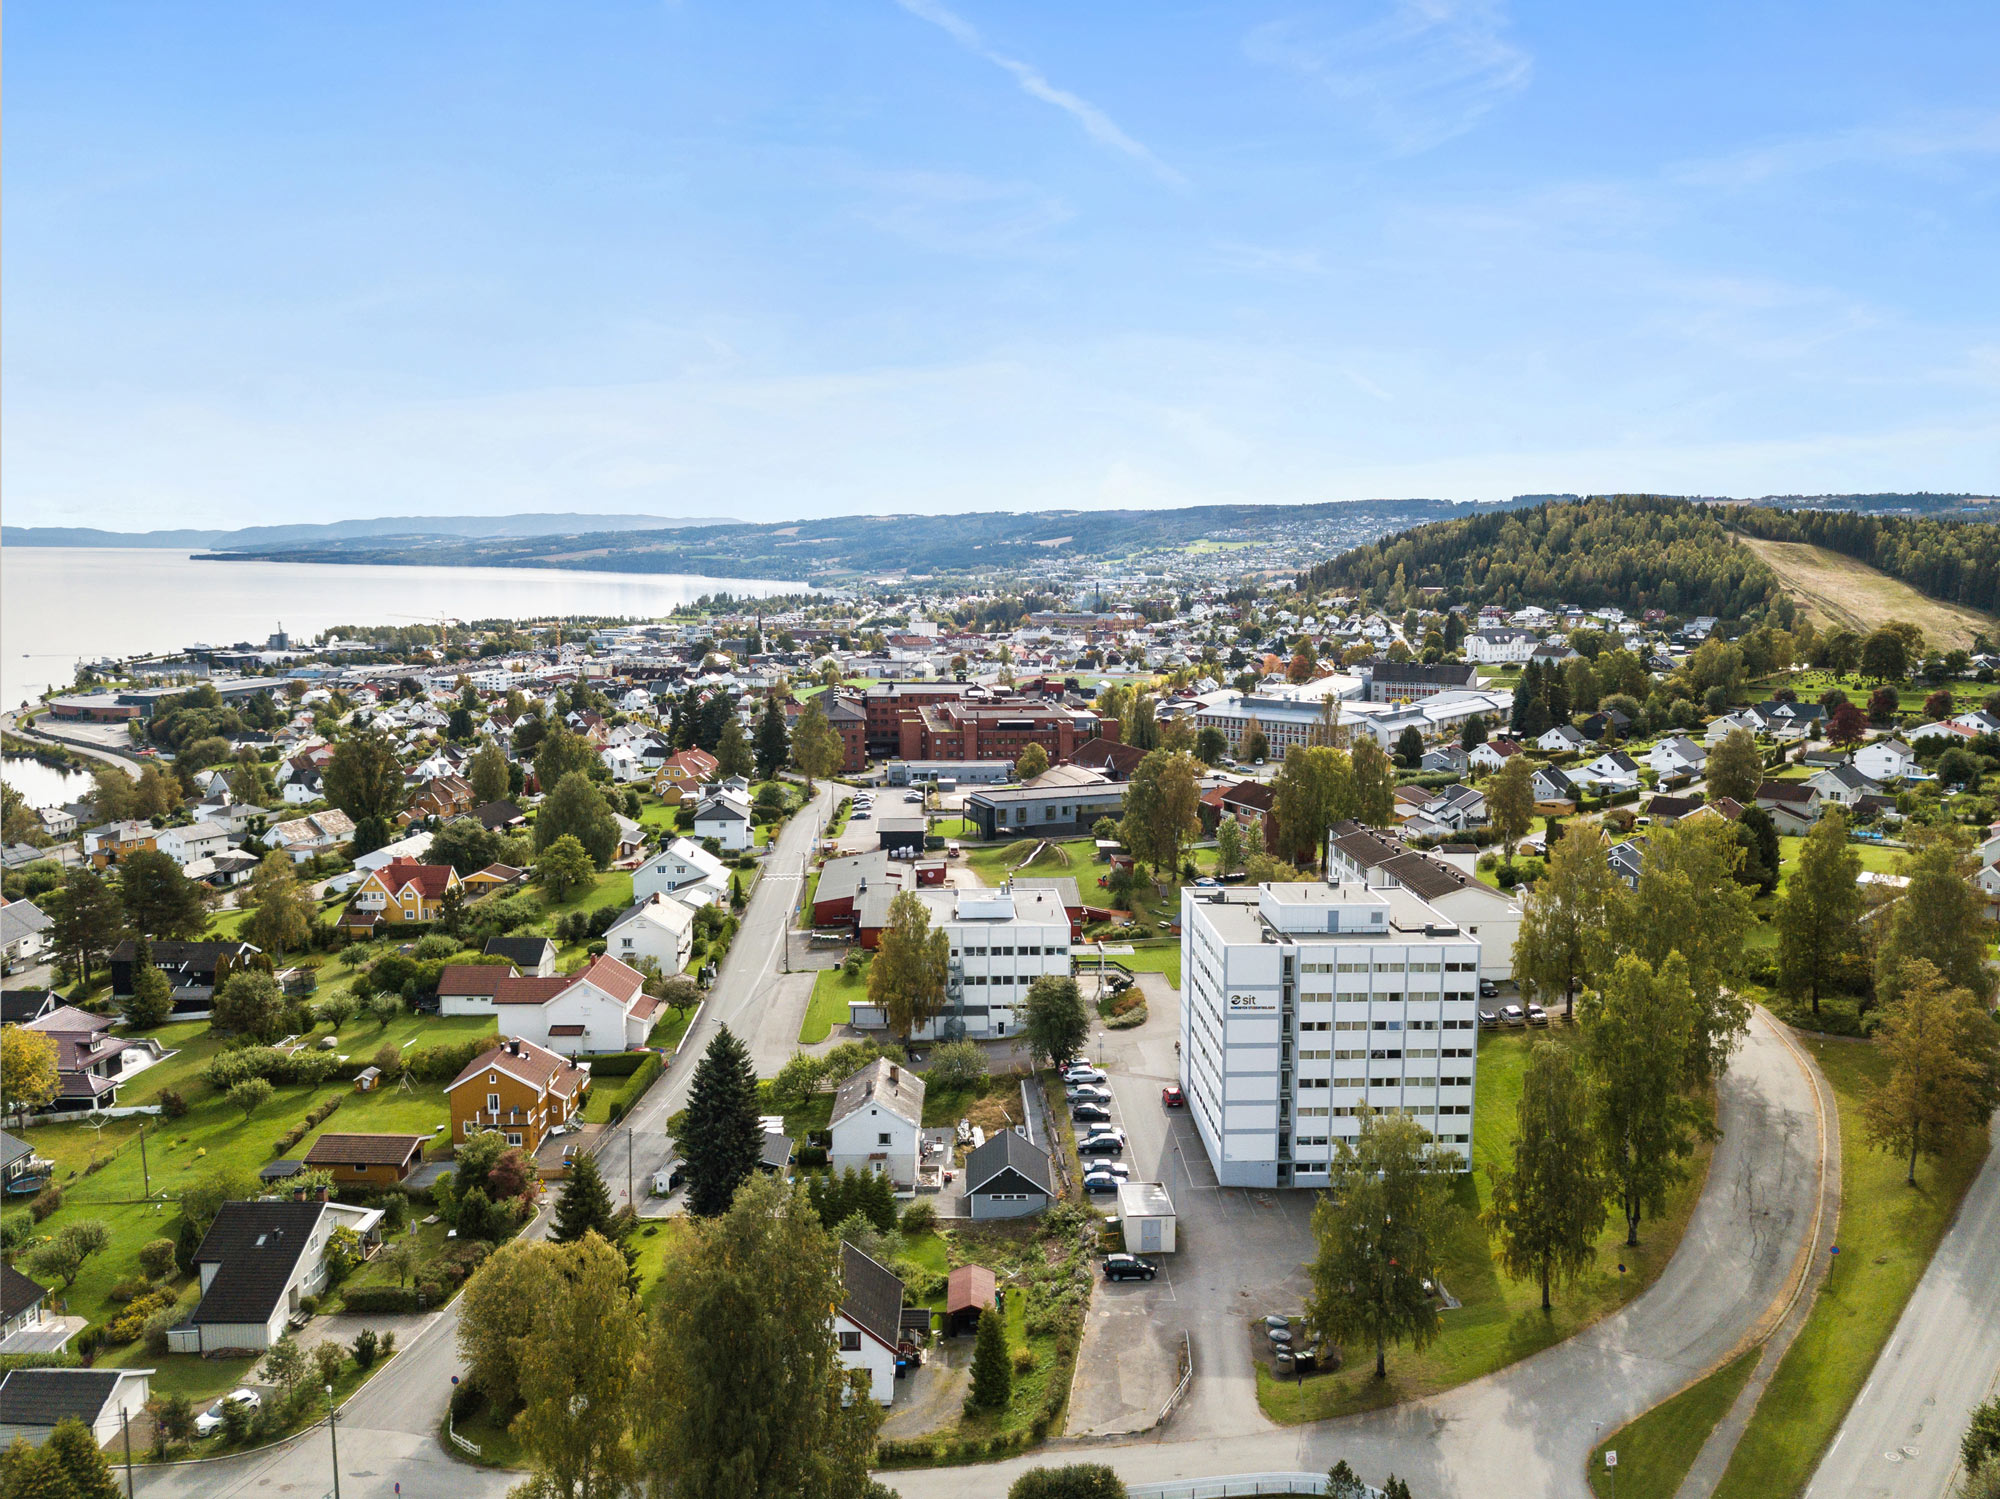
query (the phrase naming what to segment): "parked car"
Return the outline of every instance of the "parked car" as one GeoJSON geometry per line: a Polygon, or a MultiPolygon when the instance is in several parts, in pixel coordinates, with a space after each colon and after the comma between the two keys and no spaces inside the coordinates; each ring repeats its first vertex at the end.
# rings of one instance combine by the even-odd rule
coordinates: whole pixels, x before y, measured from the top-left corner
{"type": "Polygon", "coordinates": [[[1086,1103],[1109,1105],[1113,1100],[1113,1096],[1107,1088],[1092,1084],[1079,1084],[1069,1089],[1068,1095],[1071,1104],[1086,1103]]]}
{"type": "Polygon", "coordinates": [[[1071,1085],[1082,1084],[1102,1084],[1108,1081],[1106,1073],[1094,1068],[1072,1068],[1064,1077],[1065,1082],[1071,1085]]]}
{"type": "Polygon", "coordinates": [[[924,800],[924,793],[917,791],[907,792],[904,799],[907,803],[922,803],[924,800]]]}
{"type": "Polygon", "coordinates": [[[1141,1279],[1150,1281],[1157,1276],[1157,1268],[1152,1264],[1127,1253],[1114,1253],[1106,1258],[1104,1265],[1104,1274],[1107,1280],[1141,1279]]]}
{"type": "Polygon", "coordinates": [[[196,1418],[195,1425],[197,1434],[205,1437],[222,1428],[225,1405],[237,1405],[248,1411],[254,1411],[261,1407],[261,1396],[255,1391],[245,1388],[239,1388],[218,1399],[211,1407],[196,1418]]]}
{"type": "Polygon", "coordinates": [[[1482,979],[1480,983],[1480,993],[1482,998],[1496,998],[1501,990],[1497,981],[1482,979]]]}
{"type": "Polygon", "coordinates": [[[1540,1004],[1529,1004],[1526,1012],[1527,1024],[1534,1026],[1546,1026],[1549,1022],[1546,1010],[1540,1004]]]}
{"type": "Polygon", "coordinates": [[[1126,1145],[1122,1132],[1113,1131],[1088,1137],[1077,1145],[1079,1154],[1084,1156],[1121,1154],[1126,1145]]]}
{"type": "Polygon", "coordinates": [[[1074,1072],[1081,1072],[1088,1073],[1096,1070],[1093,1062],[1087,1057],[1079,1056],[1071,1059],[1060,1069],[1065,1077],[1074,1072]]]}
{"type": "Polygon", "coordinates": [[[1108,1109],[1097,1103],[1085,1101],[1077,1103],[1072,1107],[1071,1116],[1073,1123],[1109,1124],[1112,1117],[1108,1109]]]}
{"type": "Polygon", "coordinates": [[[1497,1012],[1489,1010],[1479,1010],[1478,1015],[1480,1027],[1484,1029],[1498,1028],[1500,1021],[1497,1012]]]}
{"type": "Polygon", "coordinates": [[[1502,1008],[1501,1015],[1506,1025],[1516,1027],[1524,1025],[1526,1021],[1526,1016],[1522,1007],[1517,1004],[1509,1004],[1502,1008]]]}
{"type": "Polygon", "coordinates": [[[1084,1169],[1087,1175],[1108,1175],[1122,1181],[1130,1180],[1130,1168],[1125,1163],[1116,1161],[1094,1161],[1084,1169]]]}
{"type": "Polygon", "coordinates": [[[1184,1107],[1186,1100],[1182,1089],[1177,1085],[1169,1085],[1162,1088],[1162,1102],[1164,1107],[1171,1108],[1177,1108],[1184,1107]]]}
{"type": "Polygon", "coordinates": [[[1083,1180],[1083,1189],[1088,1194],[1115,1194],[1122,1184],[1119,1178],[1093,1170],[1087,1173],[1083,1180]]]}

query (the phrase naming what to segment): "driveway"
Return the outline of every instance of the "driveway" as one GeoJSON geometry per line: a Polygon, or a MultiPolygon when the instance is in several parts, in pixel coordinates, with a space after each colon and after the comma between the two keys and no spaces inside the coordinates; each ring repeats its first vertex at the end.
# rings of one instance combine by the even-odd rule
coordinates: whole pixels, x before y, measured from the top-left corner
{"type": "MultiPolygon", "coordinates": [[[[1584,1463],[1602,1433],[1640,1414],[1727,1358],[1783,1306],[1818,1204],[1821,1120],[1806,1058],[1761,1010],[1719,1090],[1721,1140],[1681,1249],[1655,1286],[1628,1307],[1569,1341],[1443,1395],[1378,1412],[1295,1428],[1277,1428],[1250,1414],[1247,1340],[1232,1364],[1227,1338],[1203,1343],[1188,1404],[1161,1433],[1124,1446],[1089,1445],[1090,1460],[1110,1463],[1128,1483],[1271,1470],[1323,1471],[1342,1458],[1373,1482],[1393,1470],[1431,1499],[1585,1497],[1584,1463]]],[[[1197,1150],[1178,1123],[1132,1153],[1166,1175],[1185,1166],[1183,1219],[1197,1215],[1184,1276],[1176,1264],[1175,1305],[1199,1304],[1206,1243],[1197,1150]]],[[[1276,1193],[1268,1211],[1249,1194],[1214,1193],[1233,1238],[1216,1252],[1259,1262],[1291,1232],[1283,1215],[1303,1214],[1308,1193],[1276,1193]]],[[[892,1474],[903,1499],[978,1499],[1002,1495],[1021,1470],[1061,1459],[1045,1454],[962,1470],[892,1474]]],[[[1158,1011],[1148,1024],[1103,1048],[1114,1059],[1133,1043],[1144,1074],[1114,1075],[1135,1139],[1147,1120],[1136,1093],[1170,1071],[1173,1037],[1159,1029],[1158,1011]]],[[[1209,1316],[1221,1320],[1241,1277],[1219,1272],[1208,1295],[1225,1299],[1209,1316]]],[[[1238,1301],[1246,1315],[1262,1309],[1254,1295],[1238,1301]]]]}

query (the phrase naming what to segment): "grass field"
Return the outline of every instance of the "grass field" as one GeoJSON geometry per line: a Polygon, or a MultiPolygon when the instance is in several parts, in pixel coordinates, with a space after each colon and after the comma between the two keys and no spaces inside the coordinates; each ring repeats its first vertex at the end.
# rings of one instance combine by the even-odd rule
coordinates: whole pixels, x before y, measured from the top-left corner
{"type": "MultiPolygon", "coordinates": [[[[71,1312],[101,1325],[119,1310],[109,1292],[136,1272],[138,1249],[151,1239],[175,1236],[180,1225],[177,1196],[185,1187],[218,1170],[250,1177],[276,1156],[276,1138],[315,1105],[338,1095],[341,1107],[285,1154],[298,1159],[323,1131],[429,1133],[448,1121],[442,1088],[434,1084],[356,1094],[350,1082],[281,1087],[249,1121],[199,1079],[201,1069],[223,1046],[203,1022],[183,1022],[152,1033],[174,1054],[133,1079],[121,1092],[121,1103],[154,1103],[167,1088],[180,1092],[190,1107],[182,1118],[35,1125],[24,1134],[37,1151],[55,1162],[54,1181],[64,1189],[65,1204],[36,1229],[50,1235],[72,1221],[103,1221],[111,1236],[108,1248],[87,1261],[72,1288],[56,1288],[71,1312]],[[138,1138],[142,1121],[147,1126],[143,1152],[138,1138]]],[[[404,1014],[384,1028],[371,1018],[357,1018],[337,1032],[337,1051],[348,1056],[370,1056],[382,1046],[430,1045],[494,1030],[491,1018],[445,1018],[404,1014]]],[[[105,1351],[107,1362],[158,1367],[155,1390],[197,1397],[217,1393],[241,1377],[241,1364],[179,1356],[152,1358],[137,1344],[105,1351]]],[[[8,1217],[27,1216],[24,1204],[9,1209],[8,1217]]]]}
{"type": "Polygon", "coordinates": [[[1985,1157],[1985,1136],[1953,1157],[1921,1164],[1915,1189],[1904,1184],[1904,1164],[1898,1157],[1869,1148],[1860,1114],[1861,1101],[1885,1069],[1882,1056],[1867,1043],[1802,1036],[1835,1091],[1841,1127],[1842,1167],[1839,1248],[1809,1316],[1775,1373],[1716,1491],[1718,1499],[1785,1499],[1801,1490],[1852,1404],[1985,1157]]]}
{"type": "Polygon", "coordinates": [[[1905,620],[1920,626],[1929,642],[1944,648],[1970,647],[1973,634],[1991,632],[1996,622],[1993,617],[1967,607],[1938,600],[1855,559],[1812,545],[1739,536],[1738,540],[1771,566],[1818,624],[1844,627],[1865,633],[1891,620],[1905,620]]]}
{"type": "Polygon", "coordinates": [[[800,1044],[811,1045],[826,1040],[834,1025],[846,1022],[849,1002],[866,999],[867,993],[865,973],[850,979],[842,968],[821,970],[816,977],[811,999],[799,1033],[800,1044]]]}
{"type": "Polygon", "coordinates": [[[1509,1278],[1496,1264],[1476,1215],[1491,1201],[1490,1165],[1511,1163],[1516,1117],[1529,1048],[1537,1036],[1529,1032],[1490,1032],[1482,1035],[1476,1088],[1474,1170],[1456,1182],[1456,1217],[1438,1261],[1438,1277],[1463,1306],[1443,1314],[1441,1335],[1423,1352],[1391,1347],[1386,1380],[1374,1380],[1372,1351],[1350,1350],[1350,1366],[1300,1383],[1278,1382],[1263,1367],[1258,1370],[1259,1405],[1271,1419],[1290,1424],[1356,1412],[1434,1394],[1506,1366],[1570,1336],[1622,1307],[1655,1281],[1677,1248],[1706,1176],[1710,1149],[1701,1146],[1690,1162],[1689,1178],[1671,1192],[1665,1214],[1641,1225],[1641,1246],[1625,1248],[1623,1220],[1614,1209],[1599,1240],[1597,1263],[1569,1289],[1555,1291],[1553,1311],[1543,1314],[1537,1283],[1509,1278]]]}
{"type": "Polygon", "coordinates": [[[1591,1453],[1589,1479],[1593,1493],[1600,1499],[1671,1499],[1711,1433],[1733,1404],[1763,1353],[1761,1346],[1753,1348],[1619,1430],[1591,1453]],[[1617,1469],[1606,1468],[1604,1456],[1607,1450],[1617,1452],[1617,1469]]]}

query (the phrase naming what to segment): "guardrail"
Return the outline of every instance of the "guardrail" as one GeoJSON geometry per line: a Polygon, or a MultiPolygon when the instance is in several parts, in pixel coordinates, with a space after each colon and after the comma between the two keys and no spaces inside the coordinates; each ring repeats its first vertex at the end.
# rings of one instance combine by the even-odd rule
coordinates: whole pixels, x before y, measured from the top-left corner
{"type": "Polygon", "coordinates": [[[1181,1376],[1174,1390],[1163,1405],[1155,1424],[1160,1425],[1164,1424],[1190,1388],[1194,1370],[1192,1356],[1191,1339],[1184,1329],[1180,1356],[1181,1376]]]}
{"type": "MultiPolygon", "coordinates": [[[[1328,1473],[1273,1472],[1197,1479],[1182,1479],[1127,1485],[1128,1499],[1235,1499],[1239,1496],[1274,1495],[1326,1495],[1330,1493],[1328,1473]]],[[[1369,1485],[1362,1490],[1371,1499],[1382,1499],[1382,1490],[1369,1485]]]]}

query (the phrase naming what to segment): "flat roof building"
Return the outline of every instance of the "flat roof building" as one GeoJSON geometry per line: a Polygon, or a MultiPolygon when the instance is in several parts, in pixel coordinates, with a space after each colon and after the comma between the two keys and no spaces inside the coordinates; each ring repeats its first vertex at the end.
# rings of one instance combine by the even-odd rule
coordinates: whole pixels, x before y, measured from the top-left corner
{"type": "Polygon", "coordinates": [[[1223,1186],[1324,1186],[1335,1140],[1357,1138],[1363,1109],[1409,1114],[1465,1166],[1471,1157],[1480,940],[1406,888],[1372,888],[1356,883],[1287,882],[1248,888],[1189,887],[1182,892],[1181,1082],[1192,1119],[1223,1186]]]}

